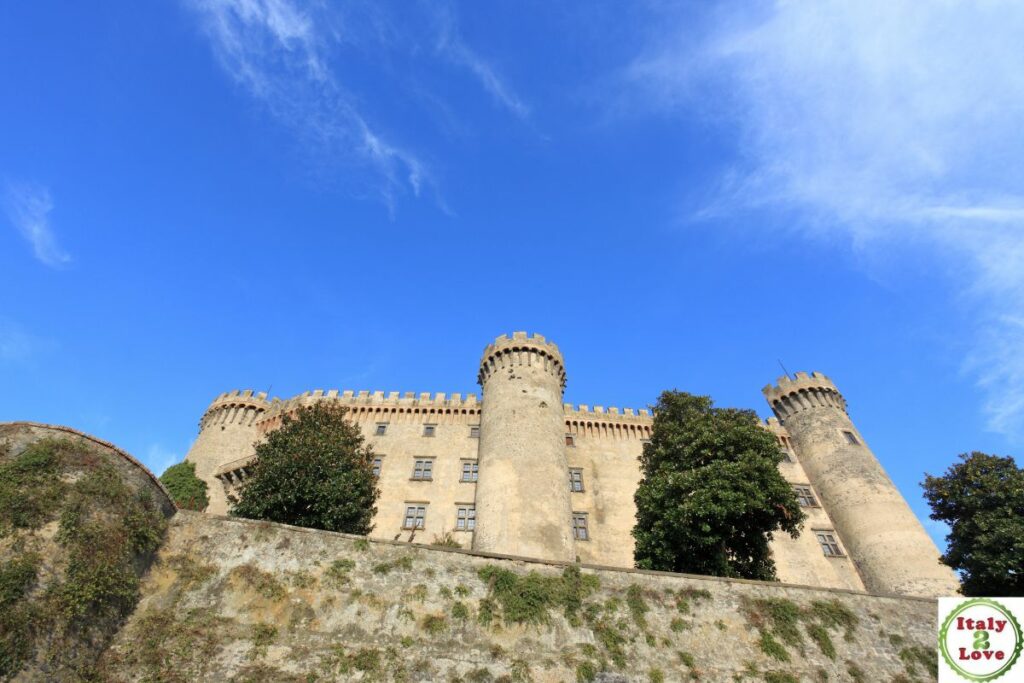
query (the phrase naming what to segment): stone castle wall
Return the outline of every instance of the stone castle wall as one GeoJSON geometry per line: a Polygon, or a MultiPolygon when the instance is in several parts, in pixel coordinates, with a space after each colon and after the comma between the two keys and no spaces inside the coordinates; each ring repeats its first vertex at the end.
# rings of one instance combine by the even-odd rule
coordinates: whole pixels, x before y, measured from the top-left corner
{"type": "Polygon", "coordinates": [[[273,681],[531,681],[535,683],[599,680],[608,682],[687,681],[933,681],[936,604],[933,600],[879,596],[789,585],[582,566],[582,580],[565,583],[566,563],[542,562],[384,541],[368,541],[352,536],[181,511],[173,520],[167,541],[143,586],[143,599],[103,661],[105,680],[273,681]],[[534,604],[549,600],[539,611],[504,602],[500,582],[509,580],[506,571],[521,579],[532,574],[534,604]],[[566,586],[588,587],[574,592],[576,603],[559,599],[566,586]],[[774,614],[789,614],[791,619],[775,620],[774,614]]]}

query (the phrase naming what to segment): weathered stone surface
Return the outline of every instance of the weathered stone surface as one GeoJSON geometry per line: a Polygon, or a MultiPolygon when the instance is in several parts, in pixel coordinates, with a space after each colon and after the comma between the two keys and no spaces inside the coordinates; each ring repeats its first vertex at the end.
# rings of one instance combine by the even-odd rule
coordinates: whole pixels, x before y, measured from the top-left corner
{"type": "Polygon", "coordinates": [[[530,561],[391,542],[369,541],[352,536],[181,511],[172,521],[169,537],[143,587],[144,597],[104,660],[104,676],[113,681],[171,680],[194,681],[262,680],[287,681],[576,681],[578,675],[604,681],[702,681],[765,680],[770,672],[785,672],[802,681],[848,681],[852,664],[866,681],[890,681],[913,670],[917,680],[929,680],[922,664],[906,664],[900,652],[915,647],[934,654],[936,603],[925,599],[871,596],[855,592],[582,566],[583,576],[596,576],[600,587],[584,597],[574,619],[559,604],[546,610],[544,624],[508,623],[479,570],[494,567],[557,579],[568,564],[530,561]],[[819,602],[856,619],[848,639],[839,625],[825,628],[835,652],[831,659],[810,636],[808,628],[819,622],[802,615],[795,625],[800,643],[781,646],[789,662],[770,657],[761,646],[762,631],[772,631],[771,619],[765,617],[765,599],[803,614],[819,602]],[[495,613],[489,625],[480,621],[489,604],[495,613]]]}

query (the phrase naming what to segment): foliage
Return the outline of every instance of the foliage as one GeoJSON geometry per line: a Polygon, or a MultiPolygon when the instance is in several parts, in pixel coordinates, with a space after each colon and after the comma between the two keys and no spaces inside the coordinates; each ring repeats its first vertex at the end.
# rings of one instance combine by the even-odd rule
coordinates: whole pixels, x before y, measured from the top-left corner
{"type": "Polygon", "coordinates": [[[435,534],[430,544],[432,546],[454,548],[461,548],[462,546],[456,539],[452,531],[445,531],[441,534],[435,534]]]}
{"type": "Polygon", "coordinates": [[[0,565],[0,678],[6,678],[20,670],[22,663],[30,656],[39,609],[25,598],[36,584],[40,562],[39,556],[33,553],[25,553],[0,565]]]}
{"type": "Polygon", "coordinates": [[[327,403],[319,403],[298,409],[297,418],[285,414],[282,426],[268,434],[266,440],[255,446],[256,458],[232,508],[232,514],[243,517],[268,520],[294,525],[365,535],[371,531],[379,491],[372,467],[374,455],[356,426],[346,418],[346,409],[327,403]]]}
{"type": "Polygon", "coordinates": [[[277,636],[278,630],[274,625],[262,623],[257,623],[252,626],[251,636],[252,644],[252,649],[249,655],[250,659],[256,659],[265,656],[267,648],[277,636]]]}
{"type": "Polygon", "coordinates": [[[783,456],[773,435],[761,427],[754,411],[713,407],[711,398],[670,390],[661,394],[655,408],[654,429],[640,456],[642,478],[634,497],[637,507],[635,559],[639,568],[774,581],[775,569],[769,547],[773,532],[781,530],[796,538],[804,518],[793,490],[777,470],[783,456]]]}
{"type": "Polygon", "coordinates": [[[133,645],[120,654],[120,667],[144,671],[143,682],[182,683],[204,679],[208,667],[221,645],[229,620],[216,616],[210,609],[198,608],[187,611],[180,620],[175,618],[174,608],[150,608],[135,621],[133,645]]]}
{"type": "Polygon", "coordinates": [[[404,555],[394,560],[382,562],[374,565],[372,571],[377,574],[386,575],[395,569],[399,569],[407,571],[411,569],[413,562],[411,556],[404,555]]]}
{"type": "Polygon", "coordinates": [[[451,611],[453,619],[463,621],[467,619],[469,615],[468,609],[464,603],[460,601],[456,601],[452,604],[451,611]]]}
{"type": "Polygon", "coordinates": [[[497,566],[489,565],[480,569],[478,573],[481,579],[488,583],[490,592],[501,606],[502,619],[507,623],[526,623],[539,624],[549,622],[549,609],[561,606],[570,621],[578,620],[577,614],[584,600],[599,587],[599,580],[596,576],[582,574],[577,566],[566,567],[561,577],[542,575],[532,571],[524,576],[497,566]]]}
{"type": "Polygon", "coordinates": [[[914,645],[914,646],[902,648],[899,653],[900,658],[904,663],[908,671],[912,676],[916,676],[917,672],[917,666],[921,666],[929,673],[932,678],[936,678],[938,674],[938,665],[935,653],[927,648],[920,645],[914,645]]]}
{"type": "Polygon", "coordinates": [[[948,548],[941,561],[961,573],[963,594],[971,596],[1024,596],[1024,510],[1024,469],[1018,467],[1012,457],[1000,457],[975,451],[970,454],[960,454],[961,462],[952,466],[940,477],[926,475],[922,486],[932,510],[931,519],[949,523],[948,548]]]}
{"type": "Polygon", "coordinates": [[[161,482],[170,494],[178,508],[199,511],[205,510],[209,501],[207,493],[208,488],[206,482],[195,475],[195,463],[186,461],[169,466],[159,478],[161,482]]]}
{"type": "Polygon", "coordinates": [[[626,604],[629,608],[632,615],[633,619],[638,626],[642,627],[646,627],[646,613],[650,610],[644,599],[642,590],[637,584],[631,584],[627,590],[626,604]]]}
{"type": "Polygon", "coordinates": [[[0,536],[14,535],[6,560],[0,567],[0,677],[12,676],[33,656],[46,661],[48,669],[57,679],[94,677],[95,657],[138,601],[139,571],[148,565],[165,532],[166,521],[150,495],[137,492],[122,480],[117,468],[103,461],[94,449],[66,439],[41,439],[30,444],[20,453],[0,464],[0,536]],[[51,542],[34,532],[52,520],[60,520],[51,542]],[[60,552],[47,551],[45,564],[41,553],[25,549],[45,547],[55,542],[60,552]]]}
{"type": "Polygon", "coordinates": [[[803,652],[804,639],[799,627],[802,622],[808,635],[826,657],[835,660],[837,653],[829,631],[843,629],[846,641],[852,641],[859,619],[850,609],[837,599],[826,601],[814,601],[808,606],[802,608],[790,600],[779,598],[763,599],[744,599],[742,608],[749,623],[761,632],[759,644],[763,652],[781,661],[790,661],[790,656],[786,646],[794,647],[803,652]]]}
{"type": "Polygon", "coordinates": [[[251,565],[247,564],[234,568],[231,573],[254,590],[258,594],[267,599],[276,601],[284,598],[286,594],[286,588],[271,574],[251,565]]]}
{"type": "Polygon", "coordinates": [[[447,618],[442,615],[428,615],[424,617],[421,625],[424,631],[431,635],[437,635],[445,631],[447,627],[447,618]]]}
{"type": "Polygon", "coordinates": [[[20,529],[37,529],[47,521],[60,506],[60,500],[65,487],[60,478],[64,455],[70,448],[70,442],[52,439],[42,439],[31,444],[15,457],[0,464],[0,539],[20,529]]]}
{"type": "Polygon", "coordinates": [[[342,558],[334,561],[327,569],[324,574],[329,584],[337,587],[349,583],[349,574],[355,566],[355,562],[348,558],[342,558]]]}

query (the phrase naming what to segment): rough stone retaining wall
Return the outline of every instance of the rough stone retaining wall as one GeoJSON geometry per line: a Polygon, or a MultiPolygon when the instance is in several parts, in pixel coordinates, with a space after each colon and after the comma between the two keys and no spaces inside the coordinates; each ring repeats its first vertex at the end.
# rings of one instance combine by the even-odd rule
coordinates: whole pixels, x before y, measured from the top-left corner
{"type": "Polygon", "coordinates": [[[172,520],[168,538],[143,585],[143,598],[101,663],[108,680],[211,681],[636,681],[854,681],[866,683],[934,680],[936,603],[932,600],[868,595],[845,591],[584,566],[576,576],[568,564],[544,563],[384,541],[181,511],[172,520]]]}

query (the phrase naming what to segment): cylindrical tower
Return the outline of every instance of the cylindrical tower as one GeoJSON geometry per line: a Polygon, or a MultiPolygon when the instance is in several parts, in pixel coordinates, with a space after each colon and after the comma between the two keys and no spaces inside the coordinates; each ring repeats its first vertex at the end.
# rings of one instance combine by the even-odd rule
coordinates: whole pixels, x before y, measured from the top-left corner
{"type": "Polygon", "coordinates": [[[476,525],[473,543],[474,550],[573,562],[575,555],[565,443],[565,432],[562,396],[566,381],[563,360],[557,346],[538,334],[529,338],[525,332],[515,332],[511,339],[503,335],[484,351],[478,378],[483,394],[479,448],[479,477],[476,490],[476,525]]]}
{"type": "Polygon", "coordinates": [[[195,463],[197,476],[207,482],[209,502],[206,512],[226,515],[228,502],[222,483],[213,476],[218,468],[227,463],[252,455],[254,451],[253,444],[260,438],[255,422],[270,406],[265,393],[253,394],[253,390],[235,391],[221,395],[213,401],[201,419],[199,434],[186,456],[187,461],[195,463]]]}
{"type": "Polygon", "coordinates": [[[780,377],[777,386],[765,386],[763,393],[776,415],[786,428],[801,464],[833,522],[868,591],[874,593],[891,593],[929,597],[956,595],[959,585],[951,569],[939,563],[939,551],[848,417],[845,401],[833,383],[822,374],[798,372],[795,379],[780,377]]]}

